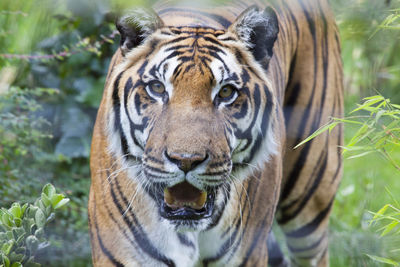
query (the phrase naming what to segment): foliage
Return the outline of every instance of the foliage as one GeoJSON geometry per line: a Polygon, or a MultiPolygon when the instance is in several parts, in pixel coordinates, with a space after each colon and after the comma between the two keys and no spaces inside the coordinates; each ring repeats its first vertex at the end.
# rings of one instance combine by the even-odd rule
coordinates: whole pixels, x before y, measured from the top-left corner
{"type": "MultiPolygon", "coordinates": [[[[351,111],[349,116],[342,118],[332,118],[330,122],[320,128],[295,147],[297,147],[309,141],[327,131],[330,131],[339,124],[345,124],[347,129],[352,131],[352,135],[347,138],[346,143],[343,148],[343,154],[347,155],[346,159],[348,162],[366,157],[372,153],[380,155],[391,165],[392,171],[387,173],[400,171],[399,165],[400,159],[397,155],[400,155],[400,105],[391,103],[390,99],[387,99],[380,95],[373,96],[364,98],[362,103],[351,111]]],[[[348,255],[352,258],[352,265],[357,266],[366,264],[363,258],[364,253],[371,259],[380,263],[397,264],[395,260],[388,258],[399,253],[392,247],[400,247],[395,238],[388,238],[384,240],[378,240],[376,236],[368,232],[368,227],[363,221],[370,217],[362,212],[355,215],[359,223],[354,230],[348,225],[343,224],[340,219],[334,216],[333,220],[337,233],[332,233],[334,240],[340,238],[340,246],[345,246],[350,251],[348,255]],[[351,238],[347,238],[347,234],[341,236],[342,231],[352,231],[351,238]],[[374,255],[384,253],[388,257],[379,257],[374,255]],[[361,255],[357,254],[362,251],[361,255]]],[[[395,212],[384,216],[385,211],[389,208],[395,208],[391,205],[385,205],[375,216],[372,220],[395,219],[381,227],[384,236],[397,225],[400,218],[394,219],[395,212]]],[[[342,200],[350,194],[353,194],[356,189],[353,183],[342,189],[337,196],[336,206],[348,205],[354,207],[351,202],[342,200]]],[[[354,184],[367,184],[366,191],[372,190],[373,184],[378,182],[360,176],[360,172],[355,176],[359,181],[354,184]]],[[[334,251],[342,251],[336,244],[332,246],[334,251]]],[[[380,169],[381,176],[383,176],[384,165],[381,164],[380,169]]],[[[362,167],[368,170],[364,161],[362,167]]],[[[351,178],[351,174],[348,173],[346,178],[351,178]]],[[[370,164],[369,168],[373,171],[373,166],[370,164]]],[[[371,262],[368,266],[374,266],[371,262]]],[[[361,203],[359,198],[356,202],[361,203]]]]}
{"type": "Polygon", "coordinates": [[[90,250],[86,207],[88,198],[90,180],[88,159],[92,129],[111,55],[116,48],[112,40],[115,36],[112,17],[107,13],[110,9],[108,1],[98,1],[94,2],[73,0],[63,1],[45,0],[36,5],[32,2],[18,1],[0,1],[0,23],[5,26],[0,30],[0,92],[0,136],[0,185],[0,205],[7,206],[17,199],[21,201],[32,201],[33,192],[38,191],[43,184],[51,182],[67,194],[71,201],[68,209],[62,210],[57,223],[50,223],[47,231],[50,248],[38,252],[36,259],[45,266],[90,266],[90,250]]]}
{"type": "Polygon", "coordinates": [[[398,88],[400,81],[400,45],[399,35],[393,30],[398,24],[398,11],[400,8],[400,0],[336,0],[331,2],[334,8],[337,20],[340,30],[340,34],[342,41],[342,56],[344,65],[345,81],[345,86],[348,94],[366,96],[371,95],[375,93],[375,89],[379,88],[381,94],[388,96],[395,103],[400,103],[400,92],[398,88]],[[388,26],[392,28],[389,31],[388,26]]]}
{"type": "Polygon", "coordinates": [[[364,98],[364,102],[349,113],[364,111],[368,115],[350,116],[343,118],[332,118],[332,121],[320,128],[296,146],[296,148],[307,142],[326,131],[330,131],[340,123],[351,124],[358,125],[359,129],[353,136],[349,142],[343,147],[344,153],[349,152],[354,154],[347,159],[365,156],[374,152],[378,152],[391,163],[394,167],[400,171],[400,164],[393,159],[387,151],[399,150],[400,148],[400,120],[400,105],[393,104],[387,99],[380,95],[378,95],[364,98]]]}
{"type": "MultiPolygon", "coordinates": [[[[1,205],[7,205],[11,203],[16,195],[23,195],[30,196],[31,192],[28,188],[39,191],[41,186],[35,179],[26,179],[26,177],[41,177],[40,172],[42,168],[33,169],[29,170],[23,167],[29,166],[32,157],[35,157],[39,163],[44,163],[51,155],[46,152],[42,143],[52,137],[48,130],[49,124],[42,116],[33,116],[42,110],[41,106],[38,101],[39,98],[48,97],[57,93],[57,91],[52,89],[37,88],[34,90],[26,90],[16,87],[2,89],[4,92],[0,96],[0,163],[0,176],[2,187],[0,187],[1,205]],[[23,189],[18,181],[25,181],[23,189]]],[[[13,72],[13,69],[3,69],[0,76],[4,77],[8,73],[13,72]]],[[[29,196],[28,199],[19,199],[23,201],[30,201],[29,196]]]]}
{"type": "Polygon", "coordinates": [[[47,183],[42,190],[41,197],[36,200],[34,204],[27,203],[22,205],[17,202],[12,204],[9,209],[3,208],[0,209],[0,267],[16,267],[21,266],[32,267],[41,265],[35,261],[35,254],[40,250],[46,248],[49,244],[44,234],[44,229],[47,224],[55,218],[55,210],[59,209],[70,201],[63,195],[57,193],[53,185],[47,183]]]}
{"type": "MultiPolygon", "coordinates": [[[[377,231],[382,233],[379,236],[383,237],[389,234],[395,234],[400,235],[400,203],[393,197],[391,193],[387,190],[388,194],[392,196],[392,201],[396,204],[387,204],[382,207],[378,212],[370,212],[375,216],[371,220],[370,225],[378,225],[380,226],[377,231]]],[[[383,263],[389,264],[395,266],[400,266],[400,261],[396,261],[388,258],[371,255],[367,254],[367,256],[376,261],[383,263]]],[[[399,254],[400,248],[398,247],[391,252],[399,254]]]]}

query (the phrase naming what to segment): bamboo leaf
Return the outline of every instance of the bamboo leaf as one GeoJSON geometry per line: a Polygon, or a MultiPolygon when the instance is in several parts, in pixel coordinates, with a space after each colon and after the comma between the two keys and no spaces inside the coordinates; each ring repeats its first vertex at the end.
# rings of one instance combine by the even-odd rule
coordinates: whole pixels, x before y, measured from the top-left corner
{"type": "Polygon", "coordinates": [[[367,151],[365,152],[360,154],[354,155],[350,157],[346,158],[348,159],[351,159],[358,158],[362,157],[375,152],[376,151],[367,151]]]}
{"type": "Polygon", "coordinates": [[[380,95],[373,95],[375,96],[364,97],[363,100],[371,100],[382,99],[384,98],[380,95]]]}
{"type": "Polygon", "coordinates": [[[376,213],[375,214],[375,215],[372,220],[376,220],[376,219],[384,214],[390,205],[389,204],[385,204],[387,205],[383,205],[385,206],[383,207],[376,213]]]}
{"type": "Polygon", "coordinates": [[[355,145],[363,134],[367,131],[368,127],[368,125],[367,124],[363,124],[363,125],[354,135],[347,145],[347,147],[351,147],[355,145]]]}
{"type": "Polygon", "coordinates": [[[336,122],[337,121],[344,123],[356,124],[360,125],[364,125],[364,123],[357,121],[347,119],[333,118],[336,122]]]}
{"type": "Polygon", "coordinates": [[[366,254],[364,255],[366,255],[373,260],[379,262],[389,264],[394,266],[398,266],[400,265],[396,262],[392,260],[385,258],[372,255],[366,254]]]}
{"type": "Polygon", "coordinates": [[[294,149],[295,149],[304,144],[308,142],[317,136],[328,130],[330,131],[340,122],[332,122],[330,123],[325,125],[321,127],[308,137],[304,140],[295,146],[294,149]]]}
{"type": "Polygon", "coordinates": [[[393,230],[393,228],[397,226],[400,223],[396,221],[394,221],[392,222],[386,226],[385,225],[385,230],[381,233],[381,237],[384,236],[393,230]]]}
{"type": "Polygon", "coordinates": [[[372,106],[373,105],[382,101],[384,101],[384,98],[381,96],[380,95],[378,99],[378,97],[375,99],[368,100],[363,103],[364,104],[358,105],[358,107],[350,112],[350,114],[360,110],[365,109],[372,106]]]}
{"type": "Polygon", "coordinates": [[[396,104],[391,104],[391,106],[396,107],[394,108],[400,109],[400,105],[396,104]]]}

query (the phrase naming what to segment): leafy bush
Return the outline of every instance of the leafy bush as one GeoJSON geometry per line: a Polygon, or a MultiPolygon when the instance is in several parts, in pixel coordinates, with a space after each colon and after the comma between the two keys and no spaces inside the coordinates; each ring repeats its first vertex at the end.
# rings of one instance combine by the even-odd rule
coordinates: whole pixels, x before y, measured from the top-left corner
{"type": "Polygon", "coordinates": [[[43,186],[41,197],[36,200],[34,204],[23,204],[22,206],[18,203],[13,203],[9,209],[3,208],[0,209],[0,267],[14,267],[23,266],[30,267],[41,266],[35,260],[35,254],[49,245],[44,233],[44,229],[47,224],[55,218],[55,210],[59,209],[65,205],[70,200],[61,194],[57,194],[56,189],[50,184],[43,186]]]}
{"type": "MultiPolygon", "coordinates": [[[[57,90],[38,88],[34,90],[28,90],[15,87],[9,88],[3,88],[3,92],[0,97],[0,180],[2,185],[0,189],[1,200],[0,205],[9,205],[15,198],[15,196],[22,196],[19,201],[32,201],[31,191],[39,191],[45,177],[42,176],[45,163],[52,157],[46,150],[43,143],[51,138],[49,130],[50,125],[48,121],[41,116],[35,115],[43,109],[37,99],[44,98],[56,94],[57,90]],[[32,158],[36,158],[36,162],[35,168],[25,168],[32,165],[32,158]]],[[[6,72],[13,72],[13,70],[6,68],[2,70],[3,77],[6,72]]]]}

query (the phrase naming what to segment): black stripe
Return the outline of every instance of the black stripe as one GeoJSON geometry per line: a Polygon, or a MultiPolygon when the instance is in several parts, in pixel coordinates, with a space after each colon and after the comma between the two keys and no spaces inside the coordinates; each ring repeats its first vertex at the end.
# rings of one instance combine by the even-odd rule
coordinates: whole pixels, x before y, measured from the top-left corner
{"type": "Polygon", "coordinates": [[[273,97],[267,86],[264,86],[264,89],[266,96],[267,99],[263,115],[261,125],[261,133],[259,133],[248,156],[244,161],[245,162],[250,162],[253,160],[257,153],[262,147],[262,142],[266,133],[267,133],[270,119],[273,105],[273,101],[272,97],[273,97]]]}
{"type": "MultiPolygon", "coordinates": [[[[208,226],[206,230],[212,229],[214,227],[218,224],[224,212],[226,205],[222,205],[222,206],[217,212],[213,218],[213,222],[208,226]]],[[[225,191],[226,191],[224,194],[224,198],[223,203],[227,203],[228,200],[229,202],[230,196],[230,192],[231,188],[229,184],[228,186],[225,191]]]]}
{"type": "Polygon", "coordinates": [[[163,174],[170,174],[170,172],[166,171],[163,170],[155,167],[150,166],[147,164],[143,164],[143,168],[156,172],[163,174]]]}
{"type": "Polygon", "coordinates": [[[315,249],[316,248],[321,244],[322,240],[324,240],[326,237],[326,231],[318,240],[309,246],[308,247],[296,248],[293,247],[288,244],[288,249],[293,253],[300,253],[315,249]]]}
{"type": "MultiPolygon", "coordinates": [[[[300,143],[302,139],[305,135],[305,129],[308,124],[307,121],[311,118],[310,114],[314,96],[316,84],[317,72],[317,59],[318,61],[317,52],[315,30],[315,26],[314,22],[311,18],[305,7],[302,1],[298,1],[302,7],[304,13],[306,17],[309,27],[310,32],[313,40],[314,66],[313,85],[310,97],[306,108],[303,114],[298,132],[297,138],[295,144],[300,143]]],[[[281,195],[281,204],[289,196],[297,181],[306,160],[312,143],[312,141],[306,144],[302,150],[299,157],[296,162],[287,179],[289,179],[285,185],[281,195]]],[[[311,126],[310,133],[314,132],[317,128],[320,122],[319,119],[314,119],[311,126]]],[[[313,113],[316,113],[318,117],[318,111],[313,113]]]]}
{"type": "Polygon", "coordinates": [[[134,98],[134,102],[136,111],[139,116],[142,115],[141,110],[141,104],[140,95],[138,94],[136,94],[134,98]]]}
{"type": "MultiPolygon", "coordinates": [[[[256,247],[259,243],[259,239],[264,235],[260,234],[257,234],[254,239],[253,239],[250,247],[247,251],[245,256],[242,262],[239,266],[242,267],[246,266],[246,265],[250,258],[250,256],[256,247]]],[[[270,212],[267,212],[263,219],[262,218],[261,225],[256,229],[262,229],[265,231],[269,231],[266,226],[266,222],[269,216],[271,216],[270,212]]]]}
{"type": "Polygon", "coordinates": [[[128,105],[127,107],[128,100],[128,96],[130,91],[135,89],[139,86],[143,86],[142,82],[140,80],[134,85],[133,85],[131,76],[129,78],[125,85],[124,92],[124,107],[126,116],[128,117],[130,130],[131,137],[135,145],[141,149],[144,150],[143,146],[140,144],[136,137],[135,132],[137,130],[143,132],[144,128],[147,126],[147,122],[144,117],[143,119],[143,123],[141,125],[135,124],[132,120],[128,111],[128,105]]]}
{"type": "MultiPolygon", "coordinates": [[[[164,161],[158,159],[154,157],[147,154],[145,156],[146,158],[142,161],[147,162],[149,160],[159,164],[164,164],[164,161]]],[[[151,151],[152,150],[147,150],[146,153],[150,153],[151,151]]]]}
{"type": "Polygon", "coordinates": [[[194,243],[187,238],[183,233],[177,233],[178,238],[180,242],[180,243],[184,245],[192,248],[195,249],[195,247],[194,243]]]}
{"type": "MultiPolygon", "coordinates": [[[[136,249],[137,247],[134,240],[127,234],[127,229],[125,228],[117,221],[112,213],[110,208],[105,201],[105,206],[109,217],[123,234],[124,236],[129,242],[132,246],[132,247],[136,249]]],[[[110,171],[108,170],[106,170],[107,177],[110,177],[110,171]]],[[[115,177],[116,180],[119,177],[115,177]]],[[[115,169],[112,170],[115,171],[115,169]]]]}
{"type": "Polygon", "coordinates": [[[175,263],[170,259],[160,253],[152,244],[148,238],[132,209],[130,209],[129,213],[126,213],[116,195],[114,190],[114,186],[116,186],[119,195],[123,203],[127,208],[129,205],[129,201],[125,197],[122,192],[118,180],[114,180],[116,181],[111,186],[111,193],[113,201],[122,217],[124,221],[131,231],[137,243],[145,253],[156,260],[161,262],[165,264],[170,267],[176,267],[175,263]],[[131,221],[129,217],[133,217],[131,221]],[[126,216],[129,214],[131,216],[126,216]]]}
{"type": "Polygon", "coordinates": [[[295,26],[296,34],[298,40],[299,38],[299,28],[298,23],[295,16],[289,6],[284,0],[283,2],[284,7],[285,5],[285,9],[289,14],[292,20],[290,23],[295,26]]]}
{"type": "Polygon", "coordinates": [[[333,197],[325,209],[320,212],[313,220],[300,228],[287,233],[286,234],[287,237],[294,238],[302,238],[307,236],[313,233],[319,226],[321,222],[325,219],[329,212],[333,203],[334,199],[334,197],[333,197]]]}
{"type": "Polygon", "coordinates": [[[171,51],[174,50],[178,50],[184,48],[189,50],[184,52],[189,52],[193,51],[193,47],[192,47],[188,45],[174,45],[176,46],[172,46],[166,49],[165,48],[165,52],[171,51]]]}
{"type": "MultiPolygon", "coordinates": [[[[100,247],[104,255],[111,261],[113,265],[119,267],[123,267],[124,265],[116,259],[113,255],[105,246],[100,236],[100,234],[96,218],[96,214],[94,214],[94,223],[96,231],[96,236],[99,242],[100,247]]],[[[96,211],[96,205],[94,208],[94,211],[96,211]]]]}
{"type": "Polygon", "coordinates": [[[328,48],[329,50],[328,43],[328,27],[327,22],[322,10],[321,9],[320,3],[318,2],[319,7],[320,11],[320,17],[322,18],[324,27],[323,26],[324,30],[323,42],[322,51],[323,71],[323,77],[322,94],[320,104],[319,112],[316,113],[319,114],[318,121],[322,120],[321,119],[322,113],[326,99],[327,78],[328,72],[329,57],[329,53],[328,48]]]}
{"type": "Polygon", "coordinates": [[[139,77],[143,78],[144,72],[146,67],[148,63],[148,60],[145,60],[138,70],[137,72],[139,77]]]}
{"type": "Polygon", "coordinates": [[[246,145],[238,152],[242,152],[248,149],[248,148],[252,143],[253,138],[252,133],[252,131],[257,120],[261,104],[261,96],[259,86],[258,84],[255,84],[253,95],[254,104],[253,108],[254,112],[253,118],[249,126],[246,130],[242,132],[236,125],[236,124],[231,123],[235,131],[235,136],[239,139],[247,140],[246,145]]]}
{"type": "Polygon", "coordinates": [[[248,101],[249,100],[245,99],[242,104],[243,105],[239,105],[240,109],[240,111],[233,114],[232,116],[236,119],[241,119],[245,117],[248,111],[248,101]]]}
{"type": "Polygon", "coordinates": [[[120,73],[119,73],[114,83],[112,98],[113,102],[114,118],[114,130],[120,134],[120,139],[123,155],[129,155],[126,157],[131,157],[130,152],[129,154],[129,149],[126,137],[122,128],[121,121],[120,107],[121,107],[120,103],[119,94],[119,83],[124,71],[120,73]]]}
{"type": "MultiPolygon", "coordinates": [[[[316,166],[320,166],[318,173],[310,189],[309,189],[304,197],[298,205],[298,206],[295,211],[294,211],[289,215],[285,215],[283,216],[278,220],[279,224],[284,224],[296,217],[300,212],[304,209],[308,202],[314,194],[318,187],[325,173],[326,168],[327,164],[327,151],[323,149],[323,155],[320,155],[319,160],[319,161],[316,166]],[[322,166],[321,164],[322,161],[322,166]]],[[[281,208],[282,210],[292,207],[288,205],[286,206],[281,208]]],[[[328,136],[326,139],[325,146],[327,146],[328,140],[328,136]]],[[[315,169],[312,174],[310,178],[315,176],[314,175],[315,169]]]]}
{"type": "Polygon", "coordinates": [[[197,175],[201,176],[218,176],[222,175],[227,174],[227,172],[223,170],[222,171],[208,172],[200,174],[197,175]]]}
{"type": "MultiPolygon", "coordinates": [[[[250,206],[246,204],[249,200],[247,196],[243,204],[242,217],[237,212],[237,217],[233,234],[227,239],[214,257],[203,259],[203,267],[207,267],[209,263],[215,262],[219,260],[223,257],[229,252],[232,256],[236,252],[242,240],[243,235],[246,231],[249,221],[250,220],[246,220],[245,225],[240,233],[240,228],[244,222],[242,220],[247,211],[250,212],[250,206]],[[235,240],[239,232],[240,234],[238,240],[235,240]],[[236,245],[233,247],[232,249],[232,245],[236,245]]],[[[249,182],[247,189],[243,186],[239,199],[239,204],[243,196],[249,194],[244,194],[244,190],[251,190],[249,182]]],[[[222,238],[232,229],[230,225],[226,230],[220,237],[222,238]]],[[[253,195],[250,192],[249,195],[253,195]]],[[[228,202],[223,202],[226,203],[228,202]]]]}

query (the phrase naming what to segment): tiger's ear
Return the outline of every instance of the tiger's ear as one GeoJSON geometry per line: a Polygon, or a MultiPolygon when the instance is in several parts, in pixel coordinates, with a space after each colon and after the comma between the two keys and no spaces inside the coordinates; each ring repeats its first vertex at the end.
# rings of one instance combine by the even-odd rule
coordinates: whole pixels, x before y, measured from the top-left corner
{"type": "Polygon", "coordinates": [[[120,19],[116,22],[116,26],[121,36],[120,47],[123,57],[133,48],[141,44],[145,39],[159,28],[163,27],[164,24],[160,17],[152,10],[139,9],[129,13],[120,19]]]}
{"type": "Polygon", "coordinates": [[[227,30],[237,35],[247,46],[257,61],[269,60],[272,56],[273,50],[272,52],[273,46],[277,38],[279,30],[278,19],[274,10],[270,6],[261,12],[258,7],[254,5],[248,8],[237,17],[236,21],[227,30]]]}

